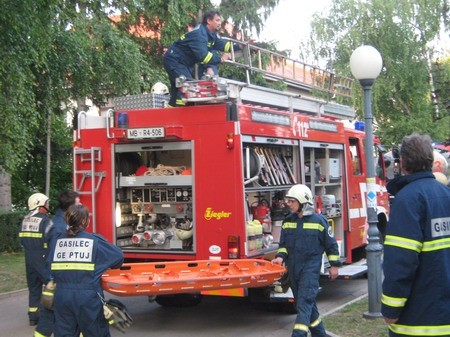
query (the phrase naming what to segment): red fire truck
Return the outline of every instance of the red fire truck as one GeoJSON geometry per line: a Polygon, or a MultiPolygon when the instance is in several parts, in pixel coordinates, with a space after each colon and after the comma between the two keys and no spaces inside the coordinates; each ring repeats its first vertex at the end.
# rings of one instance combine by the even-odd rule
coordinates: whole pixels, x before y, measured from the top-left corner
{"type": "MultiPolygon", "coordinates": [[[[282,221],[288,210],[283,201],[286,192],[295,183],[307,184],[315,195],[316,209],[328,218],[339,245],[341,258],[345,265],[341,271],[341,277],[351,277],[366,272],[364,261],[367,232],[365,198],[366,179],[365,174],[364,132],[347,126],[341,121],[352,119],[355,113],[351,108],[338,104],[223,79],[208,82],[196,81],[183,84],[188,106],[175,108],[151,107],[160,106],[165,96],[156,94],[129,96],[116,99],[112,108],[99,117],[81,112],[78,116],[74,139],[73,181],[75,190],[81,194],[81,201],[92,211],[91,229],[122,248],[127,261],[184,261],[238,259],[272,259],[277,250],[282,221]],[[218,90],[211,97],[199,89],[212,87],[218,90]]],[[[388,195],[385,188],[385,167],[382,146],[375,140],[374,156],[377,165],[378,207],[379,229],[384,232],[388,215],[388,195]]],[[[235,289],[202,291],[201,294],[236,296],[248,296],[251,289],[235,289]]],[[[269,300],[292,298],[291,294],[269,287],[271,291],[265,293],[269,300]]],[[[167,304],[163,296],[157,296],[158,304],[167,304]]]]}

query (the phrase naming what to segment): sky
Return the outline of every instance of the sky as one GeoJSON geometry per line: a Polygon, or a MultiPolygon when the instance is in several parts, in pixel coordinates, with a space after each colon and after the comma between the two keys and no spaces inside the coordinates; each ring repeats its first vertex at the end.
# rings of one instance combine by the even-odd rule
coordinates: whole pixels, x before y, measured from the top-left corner
{"type": "MultiPolygon", "coordinates": [[[[299,59],[299,46],[301,41],[306,41],[310,32],[310,25],[313,14],[317,12],[324,12],[327,8],[331,6],[332,0],[280,0],[279,3],[266,21],[262,32],[257,38],[255,35],[255,40],[262,41],[272,41],[277,42],[278,49],[283,50],[287,49],[292,50],[291,58],[299,59]]],[[[442,33],[440,41],[434,43],[435,47],[441,56],[450,54],[450,35],[442,33]]],[[[222,0],[213,0],[212,2],[218,4],[222,0]]]]}
{"type": "Polygon", "coordinates": [[[289,49],[293,51],[291,57],[298,58],[298,47],[300,43],[308,38],[310,31],[310,25],[312,17],[314,13],[323,11],[332,4],[332,0],[309,0],[305,1],[293,0],[280,0],[278,5],[267,20],[264,28],[258,39],[262,41],[278,41],[277,47],[281,50],[289,49]]]}
{"type": "MultiPolygon", "coordinates": [[[[330,0],[280,0],[278,5],[276,6],[264,25],[265,26],[259,36],[254,35],[254,39],[258,41],[270,41],[277,42],[278,49],[283,50],[292,50],[291,58],[298,59],[299,54],[298,49],[301,40],[306,40],[309,35],[310,29],[310,24],[312,16],[315,12],[322,11],[333,2],[330,0]]],[[[222,0],[213,0],[212,4],[219,4],[222,0]]]]}

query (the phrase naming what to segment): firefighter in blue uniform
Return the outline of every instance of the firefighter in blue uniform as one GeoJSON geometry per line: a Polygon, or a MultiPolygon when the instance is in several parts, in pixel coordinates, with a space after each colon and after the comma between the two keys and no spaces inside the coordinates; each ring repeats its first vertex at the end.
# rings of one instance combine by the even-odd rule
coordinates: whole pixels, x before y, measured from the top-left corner
{"type": "MultiPolygon", "coordinates": [[[[64,213],[68,208],[71,205],[80,203],[79,193],[73,191],[67,190],[60,193],[58,197],[58,208],[46,229],[45,234],[45,239],[48,244],[48,247],[52,247],[56,244],[56,240],[66,232],[67,225],[64,218],[64,213]]],[[[54,316],[53,311],[41,305],[39,309],[41,314],[39,321],[34,333],[34,337],[48,337],[52,335],[54,328],[54,316]]],[[[51,280],[50,266],[47,258],[47,281],[51,280]]]]}
{"type": "MultiPolygon", "coordinates": [[[[205,71],[211,75],[217,75],[217,65],[229,59],[229,53],[232,47],[231,42],[221,39],[217,33],[221,27],[222,19],[218,11],[210,10],[205,13],[201,24],[197,26],[191,31],[183,35],[169,47],[164,56],[164,67],[168,74],[170,82],[170,97],[169,106],[183,106],[184,104],[181,98],[181,94],[176,86],[176,79],[182,75],[188,80],[194,80],[193,74],[195,64],[199,64],[199,72],[201,77],[205,71]],[[219,52],[225,52],[223,55],[219,52]]],[[[240,50],[239,45],[233,45],[234,50],[240,50]]]]}
{"type": "Polygon", "coordinates": [[[55,322],[54,337],[76,337],[81,332],[84,337],[110,337],[109,325],[104,315],[103,306],[103,293],[100,282],[102,274],[109,268],[119,267],[123,261],[123,254],[120,248],[108,242],[101,235],[88,233],[86,229],[89,224],[89,211],[85,206],[76,204],[69,207],[65,214],[65,219],[67,223],[67,232],[57,240],[55,246],[51,247],[51,270],[56,286],[54,305],[55,322]]]}
{"type": "Polygon", "coordinates": [[[286,264],[291,286],[296,303],[297,315],[291,337],[306,337],[310,330],[312,337],[326,337],[325,329],[316,305],[316,297],[318,293],[320,273],[323,253],[326,252],[330,264],[329,277],[333,280],[338,277],[339,272],[338,268],[341,264],[339,254],[338,246],[328,222],[322,215],[315,213],[313,206],[313,197],[310,189],[306,185],[298,184],[291,187],[286,195],[286,200],[291,212],[283,221],[279,247],[277,254],[272,263],[279,264],[286,264]]]}
{"type": "Polygon", "coordinates": [[[28,310],[29,324],[33,326],[38,324],[39,316],[39,307],[43,285],[47,278],[46,267],[46,259],[48,252],[48,246],[45,237],[45,232],[49,222],[49,198],[45,195],[41,193],[35,193],[28,198],[28,204],[29,214],[23,219],[19,235],[20,242],[24,249],[25,253],[26,275],[29,294],[29,306],[28,310]]]}
{"type": "Polygon", "coordinates": [[[391,210],[384,246],[383,269],[384,273],[381,312],[389,326],[389,336],[450,336],[450,188],[437,181],[432,173],[433,161],[433,151],[430,136],[413,134],[403,139],[400,150],[400,166],[405,175],[396,178],[387,185],[388,192],[395,195],[391,210]]]}

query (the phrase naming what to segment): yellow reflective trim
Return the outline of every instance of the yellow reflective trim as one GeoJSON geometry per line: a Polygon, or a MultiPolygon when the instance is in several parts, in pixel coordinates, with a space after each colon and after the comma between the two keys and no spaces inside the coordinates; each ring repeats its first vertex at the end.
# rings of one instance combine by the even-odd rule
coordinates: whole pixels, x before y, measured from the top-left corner
{"type": "Polygon", "coordinates": [[[303,226],[304,229],[311,229],[318,230],[322,232],[324,230],[324,226],[319,223],[304,223],[303,226]]]}
{"type": "Polygon", "coordinates": [[[310,324],[310,327],[315,327],[319,325],[322,321],[320,315],[317,319],[310,324]]]}
{"type": "Polygon", "coordinates": [[[20,232],[19,235],[19,237],[37,238],[42,238],[43,236],[43,234],[41,233],[23,232],[20,232]]]}
{"type": "Polygon", "coordinates": [[[94,271],[95,265],[96,264],[90,263],[52,263],[51,266],[51,270],[77,270],[94,271]]]}
{"type": "Polygon", "coordinates": [[[285,248],[279,248],[277,252],[278,253],[283,253],[287,254],[287,249],[285,248]]]}
{"type": "Polygon", "coordinates": [[[226,52],[229,52],[231,49],[231,42],[230,41],[226,42],[226,43],[224,47],[224,51],[226,52]]]}
{"type": "Polygon", "coordinates": [[[340,257],[338,256],[340,255],[327,255],[329,261],[338,261],[340,257]]]}
{"type": "Polygon", "coordinates": [[[381,302],[386,305],[392,307],[404,307],[405,304],[407,300],[407,298],[397,298],[388,296],[384,294],[382,294],[381,298],[381,302]]]}
{"type": "Polygon", "coordinates": [[[207,64],[212,58],[213,57],[213,53],[212,52],[208,52],[208,53],[201,63],[203,64],[207,64]]]}
{"type": "Polygon", "coordinates": [[[282,224],[282,229],[296,229],[297,227],[297,223],[295,222],[286,222],[282,224]]]}
{"type": "Polygon", "coordinates": [[[29,307],[28,312],[33,313],[38,311],[38,307],[29,307]]]}
{"type": "Polygon", "coordinates": [[[410,336],[450,336],[450,325],[423,326],[411,326],[395,324],[388,325],[390,330],[395,333],[410,336]]]}
{"type": "Polygon", "coordinates": [[[303,324],[295,324],[293,329],[295,330],[299,330],[303,331],[308,332],[309,330],[308,326],[303,324]]]}
{"type": "Polygon", "coordinates": [[[397,236],[387,235],[384,242],[384,245],[388,245],[401,248],[412,250],[417,252],[420,253],[422,249],[423,245],[421,242],[414,240],[401,237],[397,236]]]}
{"type": "Polygon", "coordinates": [[[33,337],[45,337],[47,336],[40,333],[36,330],[35,329],[33,337]]]}
{"type": "Polygon", "coordinates": [[[443,238],[445,239],[441,239],[430,241],[424,242],[423,245],[422,252],[428,252],[433,251],[450,248],[450,238],[443,238]]]}
{"type": "Polygon", "coordinates": [[[176,104],[179,105],[185,105],[185,101],[184,103],[182,99],[176,99],[176,104]]]}

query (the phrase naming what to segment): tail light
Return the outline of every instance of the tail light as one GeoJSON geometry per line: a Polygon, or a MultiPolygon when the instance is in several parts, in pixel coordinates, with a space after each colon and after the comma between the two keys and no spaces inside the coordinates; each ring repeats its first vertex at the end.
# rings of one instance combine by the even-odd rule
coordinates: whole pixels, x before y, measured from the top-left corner
{"type": "Polygon", "coordinates": [[[231,259],[235,259],[239,258],[240,254],[240,238],[239,236],[231,235],[229,236],[228,237],[228,258],[231,259]]]}
{"type": "Polygon", "coordinates": [[[233,149],[234,147],[234,134],[232,133],[228,133],[226,137],[226,145],[227,149],[233,149]]]}

